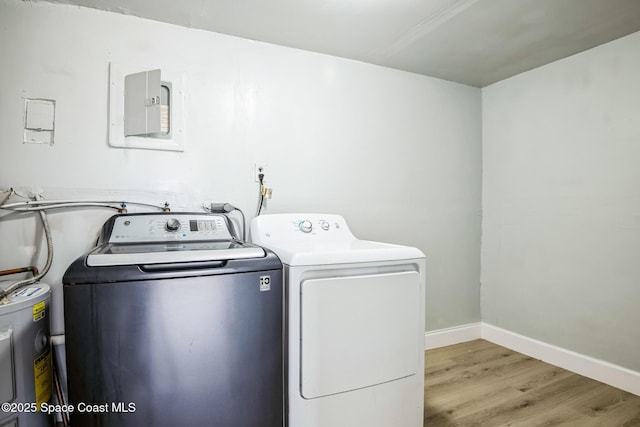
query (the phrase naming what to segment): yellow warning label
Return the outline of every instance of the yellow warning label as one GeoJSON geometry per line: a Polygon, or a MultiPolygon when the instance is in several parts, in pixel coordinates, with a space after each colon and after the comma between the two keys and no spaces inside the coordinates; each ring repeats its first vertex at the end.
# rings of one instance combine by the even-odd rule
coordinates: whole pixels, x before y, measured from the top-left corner
{"type": "Polygon", "coordinates": [[[35,322],[44,318],[46,314],[46,306],[45,301],[41,301],[33,306],[32,308],[33,314],[33,321],[35,322]]]}
{"type": "Polygon", "coordinates": [[[50,401],[52,390],[51,361],[51,352],[49,348],[47,348],[44,353],[34,360],[34,371],[35,393],[36,407],[39,412],[42,403],[46,403],[50,401]]]}

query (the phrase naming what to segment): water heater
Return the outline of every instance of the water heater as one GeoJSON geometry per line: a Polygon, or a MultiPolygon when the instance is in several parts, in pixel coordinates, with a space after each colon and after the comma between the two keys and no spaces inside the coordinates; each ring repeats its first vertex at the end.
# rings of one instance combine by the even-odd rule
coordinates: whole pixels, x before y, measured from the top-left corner
{"type": "MultiPolygon", "coordinates": [[[[39,411],[40,405],[49,402],[52,393],[51,354],[49,339],[49,320],[50,286],[40,283],[36,283],[16,290],[8,296],[9,302],[5,304],[0,304],[0,402],[2,406],[0,413],[0,427],[28,426],[33,427],[47,427],[51,425],[51,416],[39,411]]],[[[0,282],[0,288],[5,288],[11,282],[0,282]]]]}

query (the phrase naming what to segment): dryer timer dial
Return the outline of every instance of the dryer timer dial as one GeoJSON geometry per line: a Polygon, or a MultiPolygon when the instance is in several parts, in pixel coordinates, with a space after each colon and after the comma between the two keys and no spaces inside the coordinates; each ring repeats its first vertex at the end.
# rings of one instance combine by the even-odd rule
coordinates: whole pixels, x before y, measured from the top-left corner
{"type": "Polygon", "coordinates": [[[299,230],[305,233],[309,233],[311,232],[313,227],[311,222],[308,220],[303,220],[298,223],[299,230]]]}

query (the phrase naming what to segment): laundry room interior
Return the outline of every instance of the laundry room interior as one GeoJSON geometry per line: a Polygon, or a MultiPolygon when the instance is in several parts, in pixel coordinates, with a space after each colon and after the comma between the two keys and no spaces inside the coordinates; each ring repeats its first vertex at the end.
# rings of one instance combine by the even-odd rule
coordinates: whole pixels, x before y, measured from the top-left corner
{"type": "MultiPolygon", "coordinates": [[[[141,17],[127,8],[96,1],[40,1],[0,0],[0,206],[33,201],[88,201],[85,205],[46,209],[54,256],[43,282],[51,287],[49,314],[51,342],[64,346],[63,274],[74,261],[94,248],[104,223],[115,214],[158,211],[203,213],[213,203],[228,203],[244,211],[245,221],[236,212],[229,215],[236,229],[246,231],[261,202],[261,215],[299,213],[340,214],[358,239],[415,247],[424,254],[424,350],[430,350],[482,339],[640,396],[640,262],[640,7],[629,1],[589,1],[609,9],[627,7],[636,28],[621,25],[622,18],[612,13],[607,24],[625,31],[605,42],[520,71],[500,63],[507,76],[490,76],[480,65],[468,73],[442,69],[442,75],[426,75],[368,61],[366,54],[359,60],[234,35],[219,21],[217,32],[199,28],[208,2],[191,2],[195,9],[181,10],[180,3],[166,3],[177,22],[164,22],[155,16],[141,17]],[[113,97],[114,85],[124,85],[124,75],[156,69],[171,85],[172,141],[116,136],[123,131],[113,97]],[[43,107],[51,128],[29,127],[28,107],[43,107]],[[466,77],[476,71],[477,80],[455,81],[443,75],[466,77]],[[258,172],[270,196],[262,198],[258,172]],[[104,200],[113,207],[96,206],[104,200]]],[[[0,270],[47,264],[48,249],[39,211],[0,209],[0,270]]],[[[446,11],[462,25],[475,19],[472,11],[491,0],[440,1],[429,24],[436,37],[455,36],[455,25],[438,34],[438,21],[446,11]]],[[[495,28],[495,37],[507,45],[516,41],[524,19],[495,28]]],[[[380,2],[324,1],[326,12],[332,4],[363,14],[380,2]]],[[[543,55],[534,45],[505,59],[516,65],[525,56],[543,55]]],[[[339,21],[316,39],[359,34],[343,30],[339,21]]],[[[245,16],[246,26],[257,25],[264,11],[257,7],[245,16]]],[[[412,33],[386,52],[410,45],[412,33]]],[[[31,277],[24,273],[0,278],[5,282],[31,277]]],[[[305,34],[303,20],[290,27],[305,34]]],[[[408,1],[405,20],[417,2],[408,1]]],[[[297,2],[280,2],[295,10],[297,2]]],[[[433,51],[453,49],[445,43],[433,51]]],[[[430,406],[427,386],[424,406],[430,406]]]]}

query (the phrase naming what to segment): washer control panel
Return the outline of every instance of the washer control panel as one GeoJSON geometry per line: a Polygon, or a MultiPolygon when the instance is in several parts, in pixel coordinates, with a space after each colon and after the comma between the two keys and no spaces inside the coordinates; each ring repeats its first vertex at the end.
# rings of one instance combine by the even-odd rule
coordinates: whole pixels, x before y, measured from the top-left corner
{"type": "Polygon", "coordinates": [[[108,240],[109,243],[133,243],[146,242],[183,241],[218,240],[233,238],[224,217],[219,215],[167,213],[169,214],[143,215],[124,215],[116,218],[108,240]]]}

